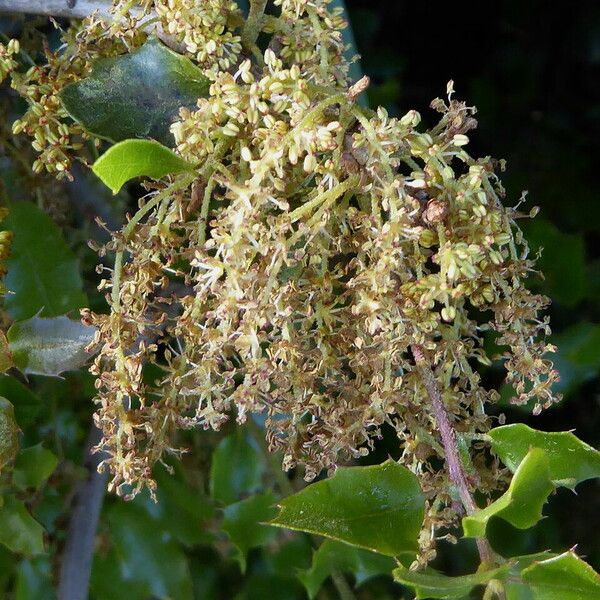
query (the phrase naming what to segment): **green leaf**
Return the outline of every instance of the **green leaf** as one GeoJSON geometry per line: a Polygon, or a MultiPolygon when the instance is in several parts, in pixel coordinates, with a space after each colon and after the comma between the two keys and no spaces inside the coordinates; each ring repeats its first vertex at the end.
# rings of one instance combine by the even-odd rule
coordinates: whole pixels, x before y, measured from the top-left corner
{"type": "Polygon", "coordinates": [[[415,552],[417,548],[417,539],[424,516],[424,498],[417,477],[406,468],[390,460],[375,466],[339,468],[332,478],[318,482],[283,500],[280,504],[280,514],[270,523],[276,526],[313,533],[390,556],[396,556],[406,552],[415,552]]]}
{"type": "Polygon", "coordinates": [[[263,524],[266,521],[272,519],[277,511],[274,505],[277,499],[270,493],[256,495],[228,506],[223,510],[224,516],[222,527],[236,548],[235,558],[239,563],[243,573],[246,568],[246,557],[249,550],[256,547],[267,545],[276,538],[277,533],[274,529],[263,524]]]}
{"type": "Polygon", "coordinates": [[[235,434],[225,437],[219,444],[213,454],[210,473],[210,489],[212,497],[226,505],[237,501],[244,495],[252,494],[260,489],[263,475],[265,471],[265,464],[263,455],[257,447],[244,431],[238,430],[235,434]]]}
{"type": "Polygon", "coordinates": [[[9,347],[7,338],[4,331],[0,331],[0,373],[3,373],[15,366],[9,347]]]}
{"type": "Polygon", "coordinates": [[[7,294],[4,299],[6,309],[13,319],[20,320],[29,318],[40,312],[44,316],[57,316],[85,306],[87,302],[77,260],[65,242],[59,229],[48,216],[32,203],[21,202],[13,205],[9,214],[2,224],[4,228],[14,232],[10,256],[7,262],[8,270],[5,280],[6,287],[11,293],[7,294]]]}
{"type": "Polygon", "coordinates": [[[40,398],[18,380],[11,376],[0,376],[0,395],[8,399],[13,405],[17,423],[22,427],[28,426],[33,423],[42,406],[42,402],[40,398]]]}
{"type": "Polygon", "coordinates": [[[56,595],[53,589],[53,583],[52,564],[49,556],[39,556],[32,559],[22,561],[18,566],[14,600],[56,600],[56,595]]]}
{"type": "Polygon", "coordinates": [[[531,448],[539,448],[545,451],[548,458],[548,462],[550,479],[557,485],[573,488],[579,483],[588,479],[600,477],[600,452],[580,440],[572,432],[544,432],[535,430],[521,423],[493,428],[489,433],[493,450],[507,467],[514,473],[531,448]]]}
{"type": "Polygon", "coordinates": [[[487,584],[490,580],[501,578],[509,571],[510,565],[506,564],[498,568],[469,575],[451,577],[438,573],[431,569],[419,572],[411,571],[401,566],[394,571],[395,581],[414,589],[417,599],[447,599],[466,598],[474,587],[487,584]]]}
{"type": "Polygon", "coordinates": [[[207,96],[210,82],[189,59],[172,51],[155,38],[150,38],[141,48],[129,54],[97,60],[90,76],[65,87],[59,95],[64,107],[73,119],[94,135],[115,142],[131,138],[152,138],[166,145],[173,145],[174,139],[168,128],[178,118],[180,107],[196,108],[198,98],[207,96]]]}
{"type": "Polygon", "coordinates": [[[325,540],[314,553],[311,567],[299,573],[298,577],[303,584],[311,600],[315,598],[325,580],[335,571],[353,574],[357,587],[369,579],[381,575],[391,575],[396,563],[394,559],[343,543],[332,540],[325,540]]]}
{"type": "Polygon", "coordinates": [[[51,376],[57,376],[66,371],[78,369],[89,360],[90,354],[86,353],[85,348],[94,338],[96,329],[63,316],[46,319],[37,316],[27,320],[14,323],[8,331],[8,338],[12,354],[17,368],[26,374],[35,374],[51,376]]]}
{"type": "Polygon", "coordinates": [[[4,497],[4,502],[0,508],[0,543],[3,544],[13,552],[26,555],[34,555],[44,552],[43,537],[44,531],[42,527],[29,513],[23,503],[12,496],[4,497]]]}
{"type": "Polygon", "coordinates": [[[510,570],[504,579],[503,583],[506,596],[506,600],[534,600],[533,594],[530,586],[523,582],[521,578],[521,572],[535,562],[542,561],[557,555],[550,552],[541,552],[539,553],[515,557],[509,559],[512,565],[510,570]]]}
{"type": "Polygon", "coordinates": [[[58,463],[58,458],[50,451],[44,448],[41,444],[21,450],[17,456],[13,473],[13,484],[22,490],[29,488],[37,490],[41,487],[54,471],[58,463]]]}
{"type": "MultiPolygon", "coordinates": [[[[153,521],[141,507],[130,504],[119,503],[111,507],[108,514],[109,532],[118,557],[116,564],[108,562],[105,574],[119,584],[117,589],[127,589],[131,584],[134,589],[149,590],[142,598],[153,597],[172,600],[192,600],[193,596],[191,579],[188,562],[181,546],[167,534],[158,536],[153,521]]],[[[101,568],[102,562],[94,565],[96,569],[101,568]]],[[[96,580],[95,586],[101,587],[96,580]]],[[[115,597],[126,597],[121,594],[115,597]]]]}
{"type": "Polygon", "coordinates": [[[168,148],[153,140],[142,140],[129,139],[113,145],[94,163],[92,170],[113,193],[117,194],[126,181],[139,177],[149,177],[153,179],[159,179],[167,175],[192,170],[194,166],[184,160],[168,148]]]}
{"type": "Polygon", "coordinates": [[[543,561],[537,562],[523,570],[521,575],[524,582],[530,586],[534,600],[589,600],[600,597],[600,575],[589,565],[578,557],[572,552],[567,552],[561,555],[543,561]]]}
{"type": "Polygon", "coordinates": [[[14,406],[5,398],[0,396],[0,473],[4,466],[15,458],[19,447],[18,436],[19,429],[14,417],[14,406]]]}
{"type": "Polygon", "coordinates": [[[550,493],[554,488],[550,478],[549,461],[547,454],[539,448],[535,448],[529,451],[517,469],[514,475],[508,490],[493,503],[469,516],[463,518],[463,528],[465,537],[484,537],[489,519],[494,516],[500,517],[519,529],[524,529],[534,526],[542,517],[542,509],[550,493]]]}

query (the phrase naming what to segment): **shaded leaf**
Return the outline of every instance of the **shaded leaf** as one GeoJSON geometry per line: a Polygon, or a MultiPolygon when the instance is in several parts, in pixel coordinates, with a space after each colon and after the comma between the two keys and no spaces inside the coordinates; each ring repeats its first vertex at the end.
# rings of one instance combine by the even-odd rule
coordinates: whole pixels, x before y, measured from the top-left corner
{"type": "Polygon", "coordinates": [[[89,360],[90,354],[85,352],[85,347],[93,340],[96,330],[95,328],[70,319],[64,316],[45,319],[37,316],[27,320],[14,323],[8,331],[8,338],[12,354],[17,368],[26,374],[35,374],[51,376],[57,376],[66,371],[78,369],[89,360]]]}
{"type": "Polygon", "coordinates": [[[237,501],[243,496],[256,492],[260,489],[265,467],[264,457],[258,448],[244,431],[238,430],[235,434],[225,437],[219,444],[213,454],[210,473],[210,490],[213,498],[227,505],[237,501]]]}
{"type": "Polygon", "coordinates": [[[223,510],[224,516],[222,528],[228,535],[236,550],[235,557],[244,573],[246,568],[246,557],[249,550],[256,547],[267,545],[276,538],[277,532],[272,528],[263,524],[266,521],[272,519],[277,511],[274,506],[276,501],[275,497],[270,493],[258,494],[246,499],[228,506],[223,510]]]}
{"type": "Polygon", "coordinates": [[[391,556],[417,551],[417,539],[424,516],[424,498],[417,477],[404,467],[392,461],[388,461],[380,465],[339,468],[332,478],[315,483],[280,502],[280,514],[270,523],[273,525],[320,535],[391,556]]]}
{"type": "MultiPolygon", "coordinates": [[[[109,567],[106,572],[107,576],[120,580],[121,585],[128,588],[131,582],[133,589],[148,590],[144,598],[151,596],[162,599],[177,600],[191,600],[193,596],[191,579],[188,562],[180,545],[167,535],[157,536],[153,520],[139,507],[129,504],[120,503],[112,507],[108,514],[109,532],[118,556],[117,567],[114,571],[109,567]]],[[[101,568],[95,564],[96,569],[101,568]]]]}
{"type": "Polygon", "coordinates": [[[540,562],[536,562],[522,571],[521,575],[524,582],[530,586],[534,600],[579,600],[600,598],[600,575],[589,565],[578,557],[572,552],[567,552],[561,555],[540,562]]]}
{"type": "Polygon", "coordinates": [[[534,600],[533,593],[529,585],[522,581],[521,576],[521,571],[536,562],[548,559],[556,555],[549,552],[541,552],[533,554],[515,557],[510,559],[512,565],[510,570],[504,578],[503,584],[506,595],[506,600],[534,600]]]}
{"type": "Polygon", "coordinates": [[[0,472],[5,465],[13,460],[17,453],[19,444],[18,439],[18,435],[19,429],[14,416],[14,407],[6,398],[0,397],[0,472]]]}
{"type": "Polygon", "coordinates": [[[129,139],[113,145],[94,163],[92,170],[115,195],[127,181],[142,176],[159,179],[167,175],[192,170],[193,166],[184,160],[168,148],[153,140],[141,140],[129,139]]]}
{"type": "Polygon", "coordinates": [[[299,573],[298,577],[303,584],[311,600],[315,598],[325,580],[335,571],[354,575],[357,587],[369,579],[381,575],[391,575],[396,563],[394,559],[343,543],[332,540],[325,540],[314,553],[311,567],[299,573]]]}
{"type": "Polygon", "coordinates": [[[508,490],[492,504],[464,518],[462,522],[465,537],[484,537],[489,519],[494,516],[500,517],[519,529],[524,529],[534,526],[542,517],[542,508],[554,487],[550,479],[549,460],[545,452],[537,447],[529,451],[517,469],[514,475],[508,490]]]}
{"type": "Polygon", "coordinates": [[[11,254],[7,262],[8,270],[5,280],[6,288],[11,291],[4,299],[6,309],[13,319],[18,320],[30,318],[41,311],[42,316],[57,316],[85,306],[87,302],[77,260],[65,242],[59,229],[48,216],[32,203],[20,202],[12,206],[9,214],[2,225],[14,233],[11,254]]]}
{"type": "Polygon", "coordinates": [[[466,598],[474,587],[487,584],[492,579],[502,578],[510,570],[510,565],[506,564],[498,568],[469,575],[450,577],[429,569],[418,572],[411,571],[404,567],[400,567],[394,570],[394,577],[396,581],[413,589],[417,599],[445,599],[466,598]]]}
{"type": "Polygon", "coordinates": [[[0,396],[4,396],[13,404],[15,416],[18,423],[22,428],[32,423],[39,412],[42,405],[42,400],[26,386],[12,376],[0,376],[0,396]]]}
{"type": "Polygon", "coordinates": [[[37,491],[54,471],[58,463],[58,458],[49,450],[44,448],[41,444],[21,450],[17,456],[13,472],[13,484],[23,490],[31,487],[37,491]]]}
{"type": "Polygon", "coordinates": [[[548,461],[550,479],[556,484],[568,487],[573,487],[579,483],[588,479],[600,477],[600,452],[580,440],[572,432],[544,432],[535,430],[521,423],[493,428],[489,433],[493,450],[507,467],[514,473],[531,448],[539,448],[545,451],[548,461]]]}
{"type": "Polygon", "coordinates": [[[4,502],[0,508],[0,543],[3,544],[12,551],[21,554],[29,556],[42,553],[44,551],[43,540],[43,535],[44,531],[42,527],[29,513],[23,503],[12,496],[4,497],[4,502]]]}
{"type": "Polygon", "coordinates": [[[41,556],[31,559],[21,561],[18,567],[15,588],[15,600],[55,600],[56,595],[53,589],[53,581],[52,566],[50,557],[46,556],[41,556]]]}
{"type": "Polygon", "coordinates": [[[250,576],[247,580],[243,592],[235,600],[304,600],[305,596],[300,585],[294,578],[277,575],[260,573],[250,576]]]}
{"type": "Polygon", "coordinates": [[[200,69],[187,58],[172,51],[155,38],[150,38],[142,47],[128,54],[96,61],[90,76],[67,86],[61,91],[60,96],[63,105],[73,119],[94,135],[115,142],[131,138],[152,138],[166,145],[173,145],[174,139],[169,130],[170,126],[177,118],[181,107],[195,108],[198,98],[208,96],[209,82],[200,69]]]}

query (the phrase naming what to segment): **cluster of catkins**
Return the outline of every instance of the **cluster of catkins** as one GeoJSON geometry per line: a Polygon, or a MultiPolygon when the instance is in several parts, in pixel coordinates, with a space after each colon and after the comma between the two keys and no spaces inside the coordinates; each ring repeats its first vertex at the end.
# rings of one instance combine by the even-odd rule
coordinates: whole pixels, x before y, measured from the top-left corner
{"type": "MultiPolygon", "coordinates": [[[[435,100],[431,106],[441,114],[439,123],[429,131],[419,130],[420,115],[414,109],[399,119],[360,106],[356,100],[368,82],[349,82],[341,14],[325,0],[275,0],[271,12],[260,21],[262,51],[251,38],[245,47],[242,15],[232,0],[158,0],[139,5],[116,25],[87,20],[71,38],[72,42],[100,38],[113,50],[137,43],[144,34],[138,21],[153,13],[183,52],[200,65],[212,82],[209,97],[199,99],[196,110],[183,109],[172,127],[176,152],[199,166],[196,174],[175,176],[156,185],[142,203],[142,212],[100,252],[118,252],[115,268],[100,287],[109,290],[110,314],[84,313],[84,319],[97,327],[99,352],[91,369],[97,376],[97,422],[104,435],[99,448],[107,454],[102,466],[112,472],[111,488],[129,497],[145,486],[153,489],[152,468],[166,453],[177,452],[176,430],[198,427],[217,429],[232,417],[243,423],[254,413],[265,413],[268,446],[283,453],[283,469],[303,465],[308,480],[346,460],[368,454],[385,423],[396,429],[403,451],[401,461],[418,474],[430,501],[429,526],[450,522],[455,494],[440,461],[444,457],[428,395],[412,354],[415,347],[426,357],[460,441],[471,453],[470,484],[486,494],[498,485],[498,467],[473,440],[491,427],[484,408],[499,395],[483,387],[476,366],[502,360],[518,404],[532,401],[537,411],[555,401],[550,388],[558,375],[544,355],[553,348],[544,342],[549,326],[540,313],[548,300],[528,291],[523,281],[534,266],[516,220],[529,216],[502,204],[504,193],[496,172],[504,166],[489,157],[476,159],[466,153],[467,133],[475,127],[474,109],[454,99],[450,83],[447,101],[435,100]]],[[[80,74],[89,69],[86,50],[70,50],[83,57],[80,74]]]]}

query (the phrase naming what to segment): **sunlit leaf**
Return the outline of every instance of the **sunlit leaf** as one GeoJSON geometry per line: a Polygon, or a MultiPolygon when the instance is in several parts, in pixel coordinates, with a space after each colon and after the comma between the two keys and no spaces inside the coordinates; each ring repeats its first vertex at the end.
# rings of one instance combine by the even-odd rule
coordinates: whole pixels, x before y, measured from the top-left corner
{"type": "Polygon", "coordinates": [[[280,514],[270,523],[276,526],[313,533],[391,556],[417,550],[417,539],[424,515],[424,498],[417,477],[406,468],[391,460],[377,466],[339,468],[333,477],[313,484],[280,502],[280,514]]]}
{"type": "Polygon", "coordinates": [[[26,319],[41,311],[42,316],[58,316],[85,306],[87,302],[77,260],[65,242],[59,229],[48,216],[32,203],[20,202],[13,205],[8,216],[2,223],[2,228],[10,230],[14,233],[5,284],[10,293],[4,297],[5,308],[14,320],[26,319]]]}
{"type": "Polygon", "coordinates": [[[210,488],[212,497],[226,505],[237,501],[243,496],[259,491],[265,469],[265,459],[257,446],[242,430],[238,430],[235,434],[225,437],[213,453],[210,474],[210,488]]]}
{"type": "Polygon", "coordinates": [[[23,503],[12,496],[6,496],[0,510],[0,543],[3,544],[13,552],[29,556],[42,553],[44,550],[43,539],[43,528],[29,513],[27,509],[23,503]]]}
{"type": "Polygon", "coordinates": [[[423,571],[411,571],[404,567],[397,568],[394,572],[394,577],[396,581],[413,589],[417,599],[455,599],[468,597],[469,593],[475,586],[487,584],[490,580],[500,578],[509,571],[511,565],[507,564],[497,568],[468,575],[452,577],[441,574],[430,569],[423,571]]]}
{"type": "Polygon", "coordinates": [[[94,163],[92,170],[115,195],[127,181],[142,176],[159,179],[167,175],[192,170],[193,166],[188,163],[168,148],[153,140],[142,140],[128,139],[112,146],[94,163]]]}
{"type": "Polygon", "coordinates": [[[58,458],[49,450],[43,447],[41,443],[35,446],[23,449],[18,453],[13,472],[13,484],[22,490],[31,488],[37,491],[54,471],[58,463],[58,458]]]}
{"type": "Polygon", "coordinates": [[[170,125],[178,118],[180,107],[195,108],[198,98],[208,95],[209,82],[200,69],[187,58],[172,51],[155,38],[150,38],[142,47],[129,54],[97,60],[90,76],[65,87],[60,95],[63,105],[73,119],[94,135],[116,142],[131,138],[152,138],[166,145],[174,145],[174,139],[169,130],[170,125]]]}
{"type": "Polygon", "coordinates": [[[240,564],[242,572],[246,570],[246,557],[249,550],[253,548],[266,545],[275,539],[277,534],[276,530],[263,524],[273,518],[277,511],[275,506],[276,499],[271,493],[254,495],[246,499],[228,506],[223,510],[224,516],[222,528],[228,535],[236,550],[235,558],[240,564]]]}
{"type": "Polygon", "coordinates": [[[515,472],[509,488],[502,496],[485,508],[477,511],[473,514],[463,518],[463,529],[466,537],[481,537],[485,536],[487,524],[490,518],[494,516],[500,517],[519,529],[524,529],[534,526],[542,517],[542,509],[550,493],[554,488],[550,478],[549,461],[548,457],[542,449],[534,448],[528,452],[515,472]]]}
{"type": "Polygon", "coordinates": [[[568,552],[544,561],[536,562],[522,571],[521,576],[524,582],[530,586],[534,600],[584,600],[600,598],[600,575],[589,565],[572,552],[568,552]]]}
{"type": "Polygon", "coordinates": [[[373,577],[381,575],[391,575],[396,563],[394,559],[343,543],[332,540],[325,540],[314,553],[311,567],[299,573],[298,577],[303,584],[311,600],[315,598],[324,582],[333,572],[348,573],[354,575],[356,587],[373,577]]]}
{"type": "Polygon", "coordinates": [[[580,440],[572,432],[544,432],[535,430],[521,423],[493,428],[489,433],[493,450],[507,467],[514,473],[531,448],[539,448],[545,451],[548,458],[549,474],[552,481],[563,486],[572,487],[583,481],[592,478],[600,477],[600,452],[580,440]]]}
{"type": "Polygon", "coordinates": [[[86,346],[93,340],[96,330],[92,327],[70,319],[64,316],[51,318],[41,318],[37,316],[27,320],[14,323],[8,331],[8,338],[12,355],[16,365],[23,373],[56,376],[66,371],[73,370],[81,367],[89,360],[90,356],[85,350],[86,346]]]}

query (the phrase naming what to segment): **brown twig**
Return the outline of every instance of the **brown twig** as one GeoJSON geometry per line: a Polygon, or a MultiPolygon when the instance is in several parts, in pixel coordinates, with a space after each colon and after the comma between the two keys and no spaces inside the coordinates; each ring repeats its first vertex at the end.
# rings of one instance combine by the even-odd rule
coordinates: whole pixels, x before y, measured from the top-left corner
{"type": "MultiPolygon", "coordinates": [[[[430,400],[432,411],[434,415],[444,449],[447,470],[450,480],[456,487],[465,510],[468,515],[472,514],[477,510],[477,506],[470,491],[468,481],[460,457],[458,449],[455,430],[450,420],[433,372],[421,346],[414,344],[411,348],[415,361],[430,400]]],[[[477,545],[482,562],[489,564],[492,560],[492,551],[486,539],[477,538],[477,545]]]]}

